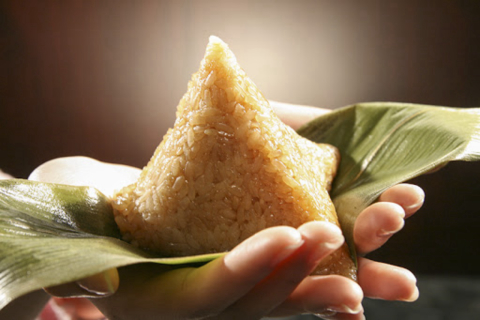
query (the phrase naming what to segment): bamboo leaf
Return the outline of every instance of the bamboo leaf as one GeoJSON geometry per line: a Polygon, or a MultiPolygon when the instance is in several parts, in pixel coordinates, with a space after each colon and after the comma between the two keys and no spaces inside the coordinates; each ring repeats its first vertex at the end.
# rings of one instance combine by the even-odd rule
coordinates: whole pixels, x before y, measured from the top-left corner
{"type": "Polygon", "coordinates": [[[120,233],[114,221],[112,210],[107,198],[95,189],[87,187],[79,187],[12,179],[13,180],[0,180],[0,309],[19,296],[44,287],[52,286],[77,280],[111,268],[145,262],[151,262],[167,264],[176,264],[195,263],[209,261],[219,256],[219,254],[174,258],[158,258],[140,250],[119,239],[120,233]]]}
{"type": "Polygon", "coordinates": [[[338,173],[333,185],[331,193],[343,230],[352,253],[355,257],[353,241],[353,225],[358,214],[371,203],[385,190],[389,187],[425,173],[438,166],[454,160],[476,161],[480,159],[480,109],[476,108],[468,109],[452,108],[396,103],[364,103],[343,108],[318,118],[298,130],[299,134],[313,141],[329,143],[339,148],[342,158],[338,173]]]}
{"type": "MultiPolygon", "coordinates": [[[[178,264],[210,261],[222,254],[175,258],[157,258],[120,240],[107,197],[93,188],[41,183],[24,180],[3,180],[0,184],[0,309],[17,297],[37,289],[73,281],[115,267],[146,262],[170,264],[178,264]]],[[[389,103],[366,103],[339,109],[316,119],[299,130],[300,134],[316,142],[328,142],[338,147],[343,158],[331,192],[345,234],[353,252],[353,225],[358,213],[375,200],[382,191],[397,183],[408,180],[449,161],[459,160],[474,161],[480,159],[480,109],[458,109],[427,106],[389,103]]]]}
{"type": "Polygon", "coordinates": [[[120,232],[115,222],[112,218],[113,213],[106,197],[94,188],[82,187],[75,187],[66,185],[46,183],[41,183],[20,179],[0,180],[0,209],[8,208],[10,219],[22,220],[27,223],[35,219],[35,224],[30,226],[25,225],[23,230],[19,225],[19,232],[33,232],[33,227],[43,228],[36,230],[37,235],[64,232],[73,233],[86,232],[102,236],[121,238],[120,232]]]}

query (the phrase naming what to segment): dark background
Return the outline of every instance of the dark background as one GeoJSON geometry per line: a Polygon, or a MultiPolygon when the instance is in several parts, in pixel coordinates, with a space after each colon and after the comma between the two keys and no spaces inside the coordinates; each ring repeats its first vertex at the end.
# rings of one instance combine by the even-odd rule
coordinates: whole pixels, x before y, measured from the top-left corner
{"type": "MultiPolygon", "coordinates": [[[[84,155],[104,161],[122,163],[140,167],[146,164],[168,127],[173,125],[176,104],[185,91],[191,74],[197,70],[210,34],[219,36],[230,45],[242,66],[269,99],[334,109],[357,102],[374,101],[394,101],[460,107],[480,107],[480,1],[351,1],[29,1],[0,1],[0,168],[23,179],[37,166],[54,157],[84,155]]],[[[427,196],[424,208],[407,222],[404,231],[370,257],[404,266],[419,275],[479,276],[480,163],[453,163],[436,173],[418,178],[412,181],[425,189],[427,196]]]]}

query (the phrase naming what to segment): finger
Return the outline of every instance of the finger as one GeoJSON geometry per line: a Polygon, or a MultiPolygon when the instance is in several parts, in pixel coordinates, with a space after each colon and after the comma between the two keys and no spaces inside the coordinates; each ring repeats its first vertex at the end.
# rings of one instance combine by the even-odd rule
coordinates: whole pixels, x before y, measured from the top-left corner
{"type": "Polygon", "coordinates": [[[0,169],[0,180],[9,179],[13,179],[13,176],[10,175],[4,172],[0,169]]]}
{"type": "Polygon", "coordinates": [[[405,211],[406,217],[410,216],[420,209],[424,202],[425,196],[423,189],[415,185],[405,183],[396,185],[388,189],[379,197],[379,201],[386,202],[391,202],[396,203],[403,207],[405,211]]]}
{"type": "MultiPolygon", "coordinates": [[[[226,255],[198,268],[182,268],[173,270],[160,274],[155,270],[145,277],[148,272],[136,272],[129,274],[121,274],[122,281],[126,279],[122,284],[117,295],[111,296],[109,305],[103,304],[107,299],[99,299],[95,302],[108,316],[114,306],[116,314],[128,314],[128,305],[135,304],[147,314],[150,312],[155,319],[158,314],[157,309],[161,308],[163,318],[200,318],[218,315],[226,308],[248,292],[260,281],[274,270],[276,266],[296,251],[304,242],[301,235],[296,229],[289,227],[275,227],[261,231],[243,242],[226,255]],[[141,284],[143,292],[134,294],[132,288],[137,288],[141,284]]],[[[125,272],[132,269],[128,268],[125,272]]]]}
{"type": "Polygon", "coordinates": [[[338,227],[330,223],[317,221],[304,224],[298,228],[305,242],[295,253],[281,264],[252,290],[224,312],[223,315],[229,319],[253,319],[260,318],[268,314],[287,299],[299,284],[311,273],[321,260],[340,247],[344,241],[343,235],[338,227]]]}
{"type": "Polygon", "coordinates": [[[315,314],[325,316],[337,315],[339,313],[345,313],[356,314],[364,311],[361,304],[363,297],[363,292],[359,285],[353,281],[345,277],[336,275],[329,275],[327,276],[310,276],[305,278],[287,299],[270,313],[269,316],[276,317],[284,317],[304,313],[315,314]]]}
{"type": "Polygon", "coordinates": [[[337,313],[327,314],[329,313],[323,314],[317,314],[317,316],[323,319],[328,320],[365,320],[364,312],[362,310],[361,312],[356,314],[341,313],[337,313]]]}
{"type": "Polygon", "coordinates": [[[414,301],[419,297],[419,292],[416,283],[416,278],[409,270],[399,267],[387,264],[377,262],[364,258],[359,258],[358,281],[359,284],[362,288],[366,297],[388,300],[410,301],[414,301]]]}
{"type": "Polygon", "coordinates": [[[29,176],[29,180],[65,184],[79,186],[90,186],[96,188],[107,196],[111,196],[119,189],[132,183],[136,182],[141,171],[140,169],[128,166],[102,162],[88,157],[77,156],[75,157],[67,157],[54,159],[44,163],[35,169],[29,176]]]}
{"type": "Polygon", "coordinates": [[[275,111],[278,116],[283,122],[291,127],[296,130],[303,125],[319,116],[324,114],[330,112],[330,110],[309,106],[288,104],[274,101],[269,101],[271,106],[275,111]]]}
{"type": "Polygon", "coordinates": [[[67,298],[78,297],[92,298],[109,296],[116,292],[119,286],[119,276],[116,267],[80,280],[46,288],[43,289],[51,295],[55,297],[67,298]]]}
{"type": "Polygon", "coordinates": [[[354,240],[359,254],[364,254],[370,252],[379,248],[395,233],[402,229],[404,225],[404,218],[405,216],[404,209],[400,206],[394,203],[386,202],[378,202],[368,207],[359,214],[354,226],[354,240]]]}
{"type": "Polygon", "coordinates": [[[273,271],[276,267],[292,256],[298,249],[304,245],[305,239],[302,238],[302,234],[293,228],[281,227],[277,227],[260,233],[247,240],[225,257],[222,264],[218,264],[219,271],[209,270],[206,272],[201,271],[196,275],[205,282],[205,288],[195,292],[194,295],[200,294],[202,297],[195,309],[209,304],[212,296],[205,296],[205,293],[219,292],[220,289],[223,297],[217,300],[217,305],[213,313],[219,313],[242,297],[273,271]],[[216,278],[216,281],[205,276],[205,273],[216,278]],[[219,274],[224,276],[219,279],[219,274]]]}
{"type": "MultiPolygon", "coordinates": [[[[55,310],[60,309],[65,316],[65,319],[90,320],[96,320],[105,319],[104,315],[98,310],[92,302],[87,299],[81,298],[69,299],[57,298],[53,298],[49,303],[51,308],[55,310]]],[[[64,319],[63,317],[60,319],[64,319]]],[[[44,319],[46,320],[50,318],[44,319]]]]}
{"type": "Polygon", "coordinates": [[[77,281],[77,285],[81,288],[85,290],[98,296],[102,296],[109,295],[113,294],[118,289],[119,285],[119,276],[118,272],[116,268],[112,268],[103,272],[96,274],[92,276],[81,279],[77,281]]]}

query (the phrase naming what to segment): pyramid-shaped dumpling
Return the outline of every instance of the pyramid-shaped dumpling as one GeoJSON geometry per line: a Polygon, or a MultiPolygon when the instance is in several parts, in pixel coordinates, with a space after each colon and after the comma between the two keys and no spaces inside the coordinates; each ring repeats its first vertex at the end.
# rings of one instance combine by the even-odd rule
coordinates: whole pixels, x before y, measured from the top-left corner
{"type": "MultiPolygon", "coordinates": [[[[125,240],[143,248],[168,256],[177,256],[226,251],[231,249],[243,240],[264,228],[279,225],[299,226],[307,221],[322,220],[338,224],[336,212],[328,193],[339,161],[339,153],[333,146],[314,143],[300,136],[277,117],[268,102],[238,64],[235,57],[226,44],[216,37],[211,37],[199,71],[192,76],[187,92],[180,101],[174,126],[166,135],[136,183],[120,191],[114,200],[115,218],[125,240]]],[[[355,278],[354,265],[345,246],[328,257],[317,269],[317,273],[325,274],[334,273],[355,278]]]]}

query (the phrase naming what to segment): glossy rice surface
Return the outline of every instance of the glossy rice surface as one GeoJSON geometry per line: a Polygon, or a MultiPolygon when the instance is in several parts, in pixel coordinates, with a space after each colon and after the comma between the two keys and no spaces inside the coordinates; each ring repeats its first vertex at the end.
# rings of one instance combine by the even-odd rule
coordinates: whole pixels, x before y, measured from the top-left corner
{"type": "MultiPolygon", "coordinates": [[[[271,226],[286,225],[297,227],[308,221],[317,220],[327,221],[339,225],[335,210],[328,193],[340,159],[339,151],[331,145],[314,143],[298,135],[294,130],[282,123],[256,86],[239,66],[235,57],[226,44],[216,37],[211,37],[199,71],[193,75],[186,92],[177,108],[177,118],[173,127],[169,129],[136,183],[125,188],[116,194],[113,202],[116,221],[126,241],[145,249],[167,256],[180,256],[227,251],[258,231],[271,226]]],[[[344,245],[320,264],[314,273],[323,274],[341,274],[355,279],[355,267],[344,245]]]]}

